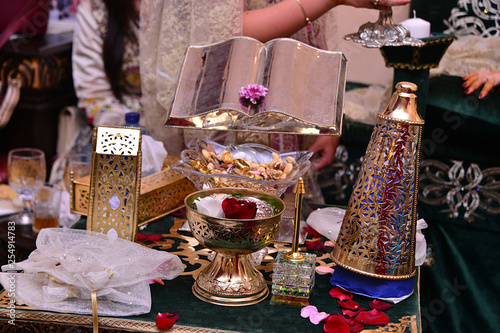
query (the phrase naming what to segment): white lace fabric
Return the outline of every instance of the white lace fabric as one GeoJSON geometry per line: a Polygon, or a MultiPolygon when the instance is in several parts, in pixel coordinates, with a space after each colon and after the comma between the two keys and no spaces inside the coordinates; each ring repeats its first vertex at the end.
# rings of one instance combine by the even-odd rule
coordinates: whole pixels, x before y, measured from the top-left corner
{"type": "Polygon", "coordinates": [[[181,274],[184,269],[180,258],[165,251],[158,251],[127,240],[84,230],[50,228],[41,230],[37,238],[36,247],[27,260],[11,265],[4,265],[0,274],[0,283],[8,291],[15,277],[15,299],[17,303],[44,310],[67,313],[92,314],[91,292],[96,290],[98,314],[108,316],[128,316],[149,313],[151,308],[151,295],[148,281],[153,279],[170,280],[181,274]],[[4,272],[12,270],[23,271],[22,273],[4,272]]]}
{"type": "Polygon", "coordinates": [[[449,47],[440,62],[438,68],[430,70],[431,76],[445,75],[462,77],[475,71],[484,71],[482,70],[496,71],[500,71],[500,36],[485,38],[473,35],[458,37],[449,47]]]}
{"type": "Polygon", "coordinates": [[[189,46],[209,44],[228,39],[242,34],[243,1],[216,0],[210,1],[209,5],[203,0],[174,0],[170,1],[152,0],[142,0],[141,5],[141,25],[140,32],[141,82],[146,123],[146,127],[151,130],[151,135],[156,139],[164,142],[167,150],[171,154],[178,156],[183,146],[183,139],[182,130],[173,128],[164,128],[166,115],[172,101],[182,60],[189,46]]]}
{"type": "Polygon", "coordinates": [[[345,93],[344,102],[345,102],[344,111],[346,119],[356,122],[372,125],[376,123],[378,114],[383,110],[388,103],[392,95],[392,81],[385,86],[373,85],[366,87],[350,90],[345,93]]]}
{"type": "MultiPolygon", "coordinates": [[[[323,208],[317,209],[311,213],[307,219],[307,224],[316,231],[327,238],[333,243],[335,243],[338,237],[342,224],[345,213],[345,209],[334,207],[323,208]]],[[[417,229],[416,238],[415,262],[416,266],[422,266],[426,257],[427,245],[425,237],[422,232],[422,229],[424,229],[428,226],[424,219],[418,219],[416,229],[417,229]]]]}

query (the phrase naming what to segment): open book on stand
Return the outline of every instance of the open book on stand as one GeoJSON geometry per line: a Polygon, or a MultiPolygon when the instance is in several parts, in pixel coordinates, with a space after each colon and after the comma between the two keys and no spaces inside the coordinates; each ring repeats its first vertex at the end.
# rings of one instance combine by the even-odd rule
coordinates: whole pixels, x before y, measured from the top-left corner
{"type": "Polygon", "coordinates": [[[210,45],[189,47],[183,62],[175,95],[166,120],[166,126],[197,128],[202,129],[317,135],[341,135],[347,61],[342,53],[317,49],[295,40],[286,38],[273,39],[264,45],[255,39],[244,37],[236,37],[229,40],[210,45]],[[256,99],[246,98],[239,92],[243,89],[256,88],[267,93],[256,99]]]}

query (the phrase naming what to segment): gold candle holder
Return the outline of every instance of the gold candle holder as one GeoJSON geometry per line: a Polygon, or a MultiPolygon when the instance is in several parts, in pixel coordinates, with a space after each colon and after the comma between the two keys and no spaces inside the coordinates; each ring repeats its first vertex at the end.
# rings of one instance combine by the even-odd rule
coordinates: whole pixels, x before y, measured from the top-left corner
{"type": "Polygon", "coordinates": [[[299,177],[294,189],[295,195],[294,227],[292,247],[292,250],[287,252],[279,250],[273,266],[272,303],[294,306],[305,306],[309,305],[313,293],[313,289],[315,281],[315,270],[316,258],[314,254],[304,253],[299,252],[299,239],[302,201],[305,193],[305,188],[303,178],[299,177]]]}

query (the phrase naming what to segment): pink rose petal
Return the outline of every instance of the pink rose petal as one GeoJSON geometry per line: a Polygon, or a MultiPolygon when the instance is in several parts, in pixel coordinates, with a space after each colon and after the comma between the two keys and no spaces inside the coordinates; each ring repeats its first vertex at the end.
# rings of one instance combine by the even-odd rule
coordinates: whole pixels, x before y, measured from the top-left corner
{"type": "Polygon", "coordinates": [[[316,325],[323,321],[329,317],[329,314],[324,312],[315,312],[317,313],[312,313],[309,318],[311,322],[312,323],[316,325]]]}
{"type": "Polygon", "coordinates": [[[314,306],[310,305],[305,307],[301,309],[301,317],[310,319],[311,323],[317,325],[322,321],[328,318],[329,314],[324,312],[318,312],[317,308],[314,306]]]}
{"type": "Polygon", "coordinates": [[[317,273],[321,275],[332,274],[334,271],[335,270],[330,267],[326,266],[317,266],[315,269],[317,273]]]}
{"type": "Polygon", "coordinates": [[[308,318],[312,312],[318,312],[317,308],[315,306],[309,305],[311,306],[307,306],[301,309],[301,316],[304,318],[308,318]]]}

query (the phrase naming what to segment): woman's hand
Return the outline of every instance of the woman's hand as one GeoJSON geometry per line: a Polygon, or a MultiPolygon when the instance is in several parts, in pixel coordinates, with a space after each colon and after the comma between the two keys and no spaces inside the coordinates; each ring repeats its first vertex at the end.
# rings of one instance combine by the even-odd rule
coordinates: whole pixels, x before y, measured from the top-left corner
{"type": "Polygon", "coordinates": [[[308,150],[314,153],[314,157],[316,157],[316,160],[314,166],[316,169],[320,169],[329,165],[334,161],[336,149],[339,143],[340,138],[336,136],[319,136],[311,145],[308,150]]]}
{"type": "Polygon", "coordinates": [[[409,4],[411,0],[286,0],[269,7],[260,9],[245,11],[243,18],[243,35],[254,38],[264,43],[274,38],[289,37],[302,28],[306,26],[307,21],[313,21],[317,19],[333,8],[339,5],[345,5],[360,8],[378,9],[382,11],[391,12],[391,6],[400,6],[409,4]]]}
{"type": "Polygon", "coordinates": [[[411,0],[330,0],[336,5],[334,6],[341,5],[346,5],[359,8],[377,9],[383,11],[390,12],[392,6],[400,6],[409,4],[411,0]]]}
{"type": "Polygon", "coordinates": [[[464,82],[461,87],[465,89],[466,96],[471,94],[482,86],[483,87],[478,97],[480,99],[484,99],[495,86],[500,85],[500,72],[488,71],[477,71],[469,74],[463,77],[464,82]]]}

